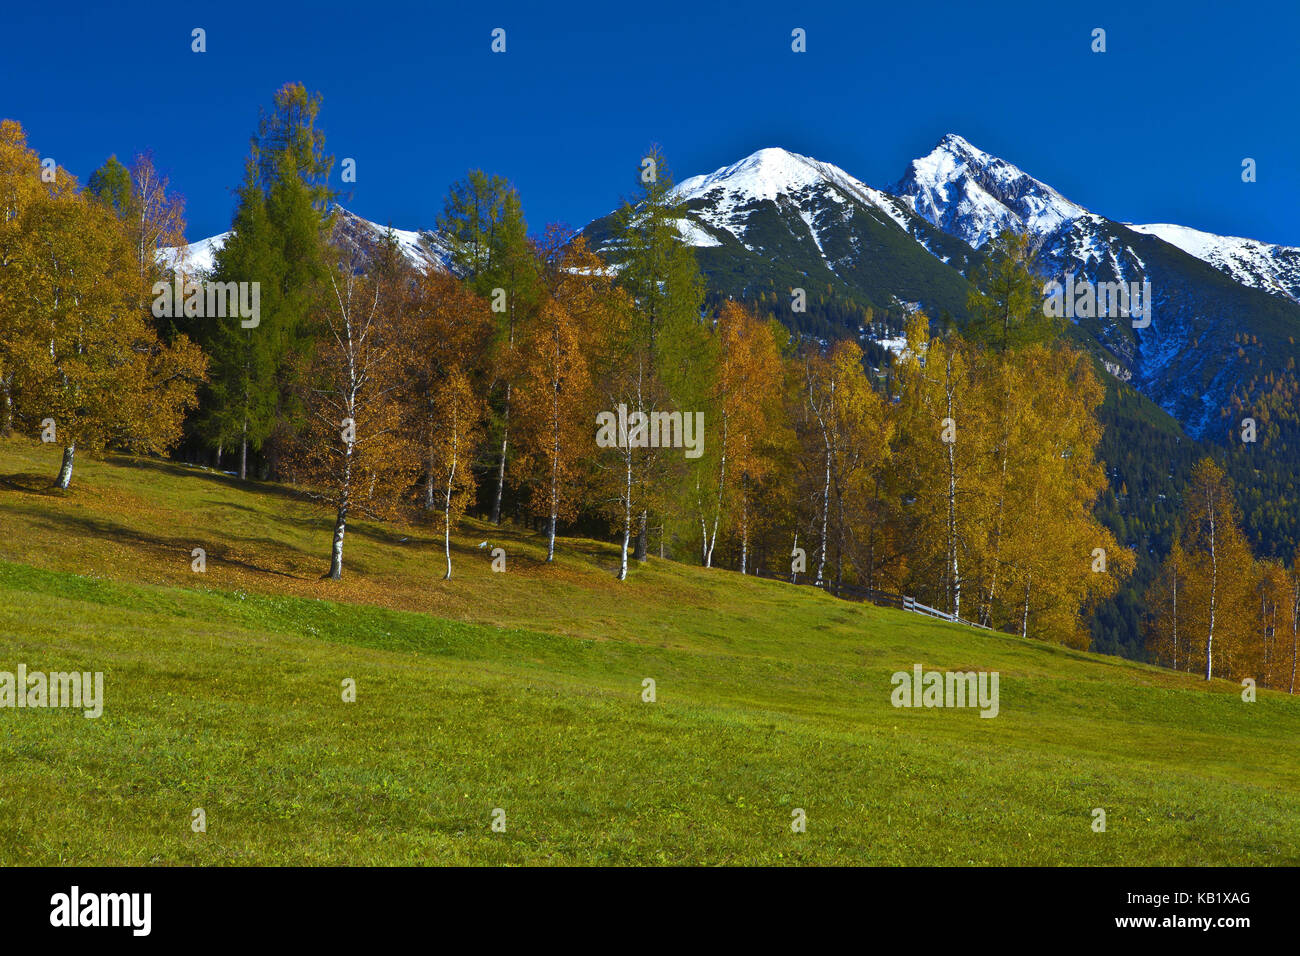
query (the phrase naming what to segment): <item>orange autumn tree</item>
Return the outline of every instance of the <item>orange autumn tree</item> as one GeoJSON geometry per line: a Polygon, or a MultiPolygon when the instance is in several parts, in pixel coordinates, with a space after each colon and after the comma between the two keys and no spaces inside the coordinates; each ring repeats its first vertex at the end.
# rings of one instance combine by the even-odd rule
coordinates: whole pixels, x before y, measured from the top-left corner
{"type": "Polygon", "coordinates": [[[783,376],[779,342],[786,337],[776,325],[759,320],[751,309],[729,300],[720,309],[713,328],[716,358],[709,407],[711,441],[717,445],[706,454],[707,470],[696,488],[697,510],[701,536],[701,564],[711,568],[720,530],[729,530],[733,515],[738,513],[742,574],[748,556],[749,498],[753,488],[765,479],[774,466],[769,447],[780,425],[783,376]]]}
{"type": "Polygon", "coordinates": [[[288,466],[313,497],[336,509],[327,579],[338,580],[342,577],[344,544],[348,521],[354,512],[373,518],[391,517],[417,473],[408,433],[402,426],[403,357],[399,325],[404,287],[411,280],[390,235],[371,274],[362,274],[356,251],[343,255],[329,275],[328,293],[315,311],[320,334],[303,390],[304,428],[289,446],[288,466]]]}
{"type": "MultiPolygon", "coordinates": [[[[594,338],[602,333],[601,310],[613,289],[601,259],[589,250],[581,236],[565,248],[557,241],[548,242],[545,274],[549,293],[535,318],[522,330],[515,353],[519,360],[517,413],[519,422],[520,467],[528,487],[532,511],[547,520],[547,562],[553,561],[558,521],[576,518],[590,478],[585,463],[590,459],[593,419],[597,404],[588,352],[594,338]]],[[[558,239],[558,230],[548,230],[548,239],[558,239]]]]}
{"type": "Polygon", "coordinates": [[[19,123],[9,120],[0,121],[0,436],[8,435],[13,428],[15,408],[15,390],[19,385],[19,357],[24,343],[30,342],[36,334],[32,313],[23,307],[27,293],[27,275],[20,265],[24,258],[28,236],[24,229],[24,218],[27,211],[47,190],[42,184],[40,160],[36,152],[27,146],[25,132],[19,123]]]}
{"type": "Polygon", "coordinates": [[[1216,669],[1230,677],[1240,660],[1252,617],[1251,573],[1254,560],[1240,528],[1240,520],[1230,481],[1216,463],[1207,456],[1194,467],[1185,496],[1186,522],[1181,540],[1187,559],[1188,652],[1197,656],[1206,681],[1212,678],[1216,669]]]}
{"type": "Polygon", "coordinates": [[[442,511],[446,568],[444,580],[452,578],[450,536],[451,526],[465,514],[474,492],[473,460],[484,435],[486,408],[478,386],[493,325],[488,305],[456,278],[431,271],[415,280],[405,311],[405,379],[409,382],[406,422],[415,463],[423,475],[423,508],[442,511]]]}
{"type": "Polygon", "coordinates": [[[16,416],[35,431],[50,432],[65,450],[56,485],[69,488],[76,449],[98,451],[108,446],[143,453],[162,453],[180,440],[185,413],[196,403],[196,387],[206,373],[206,361],[199,349],[181,334],[169,345],[162,343],[141,309],[138,266],[122,221],[107,206],[89,199],[66,172],[59,168],[47,189],[23,211],[14,267],[23,280],[13,302],[15,337],[9,344],[8,357],[18,381],[14,391],[16,416]]]}

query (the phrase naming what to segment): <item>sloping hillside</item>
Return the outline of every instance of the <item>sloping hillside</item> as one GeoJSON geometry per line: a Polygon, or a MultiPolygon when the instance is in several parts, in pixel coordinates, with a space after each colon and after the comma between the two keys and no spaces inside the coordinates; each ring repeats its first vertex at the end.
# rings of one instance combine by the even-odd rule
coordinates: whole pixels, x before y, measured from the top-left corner
{"type": "Polygon", "coordinates": [[[613,579],[614,548],[595,541],[566,541],[557,567],[544,566],[542,541],[468,522],[457,539],[455,580],[444,583],[432,527],[361,525],[349,538],[344,581],[322,582],[329,518],[279,486],[242,485],[222,475],[131,458],[81,462],[69,493],[49,490],[57,452],[24,440],[0,443],[0,669],[103,671],[104,715],[91,720],[74,711],[0,709],[0,863],[528,863],[1253,864],[1300,863],[1300,702],[1271,692],[1245,704],[1237,687],[833,599],[809,589],[651,560],[623,585],[613,579]],[[904,709],[891,706],[892,673],[924,669],[999,672],[999,714],[984,720],[976,709],[904,709]],[[492,573],[486,542],[507,552],[507,572],[492,573]],[[209,554],[204,575],[189,570],[193,547],[209,554]],[[791,831],[792,811],[806,810],[807,833],[791,831]],[[1093,832],[1093,808],[1106,809],[1107,832],[1093,832]],[[356,680],[356,703],[342,701],[342,681],[356,680]],[[206,811],[207,832],[192,832],[194,809],[206,811]],[[655,702],[643,701],[644,679],[655,680],[655,702]],[[504,810],[504,832],[492,830],[494,809],[504,810]]]}

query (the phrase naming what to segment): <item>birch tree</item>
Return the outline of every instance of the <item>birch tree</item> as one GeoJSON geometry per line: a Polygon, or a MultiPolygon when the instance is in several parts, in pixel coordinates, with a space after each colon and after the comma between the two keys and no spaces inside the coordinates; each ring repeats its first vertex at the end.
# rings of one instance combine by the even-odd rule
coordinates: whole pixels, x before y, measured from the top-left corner
{"type": "Polygon", "coordinates": [[[342,577],[345,534],[354,513],[373,518],[391,517],[410,483],[418,473],[402,414],[401,289],[411,279],[398,264],[395,243],[390,232],[384,247],[384,263],[370,275],[363,275],[354,257],[343,257],[329,275],[329,295],[317,313],[321,331],[303,401],[308,413],[306,427],[291,446],[288,464],[313,497],[333,507],[335,514],[327,579],[338,580],[342,577]]]}
{"type": "Polygon", "coordinates": [[[417,278],[404,310],[405,378],[409,385],[406,426],[423,480],[422,500],[425,511],[442,511],[447,580],[452,574],[450,539],[452,525],[463,516],[471,501],[474,489],[473,462],[478,443],[482,440],[485,409],[476,384],[487,360],[486,351],[493,323],[487,304],[457,278],[431,271],[417,278]]]}

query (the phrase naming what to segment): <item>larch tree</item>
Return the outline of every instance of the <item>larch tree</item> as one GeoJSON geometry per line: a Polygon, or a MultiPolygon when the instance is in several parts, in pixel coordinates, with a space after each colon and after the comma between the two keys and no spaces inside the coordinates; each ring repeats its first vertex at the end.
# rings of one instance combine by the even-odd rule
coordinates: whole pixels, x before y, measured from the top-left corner
{"type": "MultiPolygon", "coordinates": [[[[617,278],[636,304],[636,334],[632,343],[643,388],[632,407],[646,415],[675,402],[683,415],[700,409],[706,397],[707,362],[700,361],[711,345],[701,318],[705,290],[693,249],[684,241],[677,223],[685,216],[681,201],[674,195],[672,175],[661,149],[653,145],[640,163],[634,193],[616,214],[615,230],[623,263],[617,278]]],[[[645,449],[639,476],[639,509],[635,557],[643,562],[647,557],[650,516],[654,498],[666,509],[682,496],[680,482],[691,481],[693,468],[656,477],[654,449],[645,449]],[[668,490],[673,477],[678,478],[677,487],[668,490]]]]}
{"type": "Polygon", "coordinates": [[[750,496],[754,487],[764,481],[773,468],[773,445],[783,424],[780,390],[784,384],[779,342],[789,336],[759,319],[752,310],[729,300],[720,309],[712,332],[716,341],[714,378],[709,387],[713,439],[706,461],[710,467],[708,494],[697,484],[697,502],[702,540],[701,556],[704,567],[711,567],[720,529],[726,530],[731,512],[739,511],[740,572],[745,573],[748,556],[750,496]]]}
{"type": "Polygon", "coordinates": [[[475,450],[482,438],[485,410],[475,383],[487,360],[487,344],[493,324],[488,304],[457,278],[430,270],[416,279],[405,308],[405,378],[408,384],[406,427],[423,481],[424,509],[443,511],[446,580],[452,573],[450,538],[451,526],[466,512],[474,491],[473,465],[475,450]]]}
{"type": "Polygon", "coordinates": [[[218,448],[236,445],[240,448],[240,478],[247,478],[249,451],[265,451],[267,470],[273,474],[281,451],[304,424],[301,373],[310,366],[317,330],[314,326],[322,298],[328,294],[330,262],[325,240],[333,226],[333,192],[327,184],[332,158],[324,153],[324,135],[316,126],[322,98],[291,82],[276,92],[271,111],[263,111],[251,142],[230,235],[217,255],[211,282],[257,284],[260,312],[256,325],[214,323],[208,316],[196,331],[212,360],[212,390],[203,405],[209,410],[203,424],[209,443],[218,448]]]}
{"type": "Polygon", "coordinates": [[[1064,330],[1064,320],[1044,314],[1041,280],[1034,273],[1034,260],[1027,235],[1004,230],[983,248],[984,257],[974,276],[966,304],[972,318],[965,329],[965,336],[974,343],[985,345],[999,356],[1029,345],[1050,343],[1064,330]]]}
{"type": "Polygon", "coordinates": [[[507,475],[507,463],[511,453],[511,417],[513,394],[521,365],[516,359],[516,341],[538,309],[540,280],[518,192],[502,177],[473,169],[465,178],[451,185],[438,226],[451,245],[453,263],[478,295],[489,302],[494,320],[493,348],[489,365],[495,469],[495,488],[491,508],[491,523],[499,525],[507,475]]]}
{"type": "Polygon", "coordinates": [[[558,521],[576,518],[589,478],[585,464],[590,457],[592,437],[590,426],[597,404],[589,353],[594,339],[603,333],[602,311],[612,289],[602,260],[589,250],[580,236],[562,248],[555,243],[546,268],[549,290],[535,321],[526,328],[519,344],[519,407],[521,459],[528,478],[533,512],[545,518],[547,531],[547,562],[553,561],[558,521]]]}

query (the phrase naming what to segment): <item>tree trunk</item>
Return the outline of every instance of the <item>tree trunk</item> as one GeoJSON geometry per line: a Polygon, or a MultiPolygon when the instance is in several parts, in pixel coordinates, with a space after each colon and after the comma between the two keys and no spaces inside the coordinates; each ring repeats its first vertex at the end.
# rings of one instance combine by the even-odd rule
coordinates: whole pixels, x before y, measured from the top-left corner
{"type": "Polygon", "coordinates": [[[348,504],[345,499],[339,506],[337,513],[332,546],[330,567],[328,577],[332,580],[340,580],[342,574],[343,548],[348,509],[348,504]]]}
{"type": "Polygon", "coordinates": [[[6,437],[12,432],[13,410],[11,393],[13,373],[6,376],[0,377],[0,389],[3,393],[3,407],[0,411],[0,437],[6,437]]]}
{"type": "Polygon", "coordinates": [[[1173,654],[1173,669],[1177,671],[1178,635],[1178,591],[1177,568],[1176,563],[1173,570],[1172,595],[1172,632],[1173,654]]]}
{"type": "Polygon", "coordinates": [[[642,509],[640,516],[640,521],[635,550],[635,557],[638,562],[646,562],[648,559],[648,509],[642,509]]]}
{"type": "Polygon", "coordinates": [[[746,574],[748,545],[747,495],[742,488],[741,513],[741,549],[740,572],[742,575],[746,574]]]}
{"type": "Polygon", "coordinates": [[[1025,589],[1025,598],[1022,619],[1022,638],[1027,638],[1027,625],[1029,613],[1030,597],[1030,579],[1027,577],[1025,589]]]}
{"type": "MultiPolygon", "coordinates": [[[[1300,583],[1297,583],[1293,598],[1293,654],[1289,693],[1294,694],[1297,668],[1297,652],[1300,641],[1300,583]]],[[[1295,568],[1293,572],[1300,573],[1300,568],[1295,568]]]]}
{"type": "Polygon", "coordinates": [[[75,444],[64,447],[61,466],[56,482],[56,487],[63,489],[69,488],[72,475],[75,451],[75,444]]]}
{"type": "Polygon", "coordinates": [[[454,487],[455,476],[457,465],[457,441],[453,438],[452,454],[444,500],[444,547],[446,562],[446,572],[443,580],[450,580],[452,576],[452,566],[450,550],[450,513],[454,487]]]}
{"type": "Polygon", "coordinates": [[[508,445],[508,429],[511,392],[511,385],[507,382],[505,396],[505,402],[503,414],[503,429],[501,446],[499,456],[497,484],[491,518],[493,525],[499,525],[501,512],[508,445]]]}
{"type": "Polygon", "coordinates": [[[1210,509],[1210,554],[1212,569],[1209,616],[1209,626],[1207,639],[1205,680],[1209,681],[1212,677],[1212,647],[1214,634],[1217,594],[1217,562],[1214,518],[1212,509],[1210,509]]]}
{"type": "Polygon", "coordinates": [[[632,472],[631,449],[627,448],[625,454],[626,478],[624,500],[624,531],[621,552],[621,563],[618,580],[626,580],[628,572],[628,554],[631,531],[631,510],[632,472]]]}
{"type": "Polygon", "coordinates": [[[814,586],[823,586],[823,575],[827,552],[828,521],[831,474],[831,454],[829,441],[826,440],[825,475],[822,502],[820,551],[817,571],[814,586]]]}

